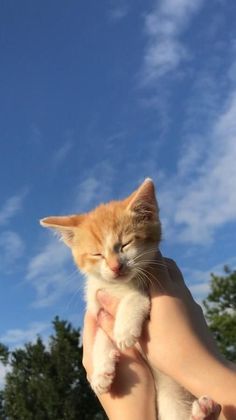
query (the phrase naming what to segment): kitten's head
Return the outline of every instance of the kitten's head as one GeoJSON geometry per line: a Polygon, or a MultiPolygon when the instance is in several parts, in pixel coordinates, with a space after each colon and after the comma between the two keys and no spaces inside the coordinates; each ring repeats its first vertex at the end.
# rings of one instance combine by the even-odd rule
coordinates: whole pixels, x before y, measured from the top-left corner
{"type": "Polygon", "coordinates": [[[159,218],[159,213],[153,181],[148,177],[139,188],[126,199],[119,201],[114,201],[101,205],[88,213],[84,214],[74,215],[59,217],[50,217],[42,219],[40,222],[42,226],[52,228],[58,231],[64,241],[71,249],[75,261],[81,271],[87,275],[94,276],[110,282],[129,282],[134,276],[142,278],[146,266],[152,262],[155,256],[161,236],[161,228],[159,218]]]}

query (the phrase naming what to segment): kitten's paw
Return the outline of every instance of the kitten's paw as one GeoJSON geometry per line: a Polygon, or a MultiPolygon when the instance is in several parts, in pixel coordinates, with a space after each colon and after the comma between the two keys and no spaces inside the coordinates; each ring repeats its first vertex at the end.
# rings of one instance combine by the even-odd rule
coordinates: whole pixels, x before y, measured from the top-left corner
{"type": "Polygon", "coordinates": [[[118,349],[112,349],[109,354],[109,358],[116,364],[119,361],[120,357],[120,353],[118,349]]]}
{"type": "Polygon", "coordinates": [[[192,414],[190,420],[201,420],[208,419],[208,416],[212,416],[209,418],[212,420],[217,420],[219,416],[221,410],[221,406],[213,401],[212,399],[206,396],[204,396],[194,401],[192,407],[192,414]]]}
{"type": "Polygon", "coordinates": [[[127,348],[133,347],[139,338],[141,334],[141,328],[137,326],[138,327],[128,328],[124,328],[120,329],[116,328],[114,330],[114,339],[118,348],[122,351],[123,351],[127,348]]]}
{"type": "Polygon", "coordinates": [[[96,395],[101,394],[108,392],[114,379],[115,375],[115,367],[112,368],[114,369],[107,369],[103,371],[99,372],[95,372],[92,376],[90,383],[91,386],[96,395]]]}

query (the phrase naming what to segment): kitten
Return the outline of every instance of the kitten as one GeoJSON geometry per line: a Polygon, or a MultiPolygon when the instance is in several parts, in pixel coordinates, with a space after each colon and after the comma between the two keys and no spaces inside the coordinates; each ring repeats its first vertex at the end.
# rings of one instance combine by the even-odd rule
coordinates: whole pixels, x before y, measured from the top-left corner
{"type": "MultiPolygon", "coordinates": [[[[100,308],[96,298],[97,289],[106,289],[110,294],[120,298],[114,328],[114,343],[111,342],[102,329],[98,329],[93,347],[93,360],[94,370],[91,381],[92,389],[98,394],[109,390],[115,375],[115,368],[119,351],[134,346],[141,334],[143,322],[148,317],[150,309],[150,301],[148,295],[148,269],[156,259],[157,251],[161,238],[161,227],[159,217],[159,212],[153,181],[148,178],[143,183],[134,193],[124,200],[120,201],[113,201],[107,204],[102,204],[94,210],[86,214],[58,217],[43,218],[40,222],[42,226],[52,228],[57,230],[66,244],[70,247],[76,264],[86,278],[85,291],[86,295],[87,309],[96,316],[100,308]]],[[[214,403],[206,397],[197,400],[169,377],[153,369],[157,390],[158,419],[163,420],[187,420],[192,419],[201,420],[214,411],[213,407],[214,403]]]]}

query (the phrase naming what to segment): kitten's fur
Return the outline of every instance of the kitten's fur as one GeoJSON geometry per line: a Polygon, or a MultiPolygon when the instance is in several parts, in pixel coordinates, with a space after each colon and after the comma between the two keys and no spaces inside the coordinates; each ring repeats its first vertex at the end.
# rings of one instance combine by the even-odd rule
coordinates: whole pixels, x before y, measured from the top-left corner
{"type": "MultiPolygon", "coordinates": [[[[101,205],[94,210],[86,214],[61,217],[51,217],[40,220],[43,226],[53,228],[59,231],[64,241],[71,249],[75,262],[86,277],[86,294],[87,308],[96,316],[100,308],[96,298],[96,292],[100,289],[106,289],[110,294],[120,298],[114,329],[114,339],[116,344],[112,343],[101,329],[98,329],[93,348],[93,359],[94,371],[90,384],[96,393],[101,393],[109,390],[115,375],[115,367],[119,350],[134,346],[141,334],[143,322],[149,313],[150,305],[147,289],[151,276],[148,271],[156,258],[157,248],[161,238],[161,227],[159,219],[159,212],[152,180],[146,179],[138,189],[126,199],[121,201],[116,201],[101,205]]],[[[173,420],[204,419],[207,411],[211,412],[212,400],[203,398],[193,403],[194,397],[171,379],[159,371],[155,371],[154,375],[157,386],[157,396],[158,416],[159,420],[173,420]]]]}

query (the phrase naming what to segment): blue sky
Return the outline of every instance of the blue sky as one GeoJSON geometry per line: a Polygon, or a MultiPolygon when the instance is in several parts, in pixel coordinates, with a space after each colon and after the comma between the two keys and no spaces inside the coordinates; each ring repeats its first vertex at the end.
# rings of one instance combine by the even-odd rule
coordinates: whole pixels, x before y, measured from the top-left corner
{"type": "Polygon", "coordinates": [[[0,209],[0,308],[1,313],[0,340],[12,348],[32,339],[39,333],[44,337],[48,335],[52,318],[57,314],[80,325],[82,317],[82,296],[83,282],[72,263],[69,251],[37,223],[40,218],[48,215],[75,213],[90,209],[100,202],[123,197],[132,192],[145,177],[152,177],[156,185],[163,226],[163,241],[161,247],[163,253],[177,260],[194,295],[199,301],[206,295],[211,271],[220,273],[224,264],[236,268],[235,238],[236,228],[236,31],[235,23],[236,3],[229,0],[146,0],[119,0],[81,1],[43,0],[39,2],[10,0],[1,3],[0,26],[1,67],[0,72],[0,173],[1,194],[0,209]]]}

